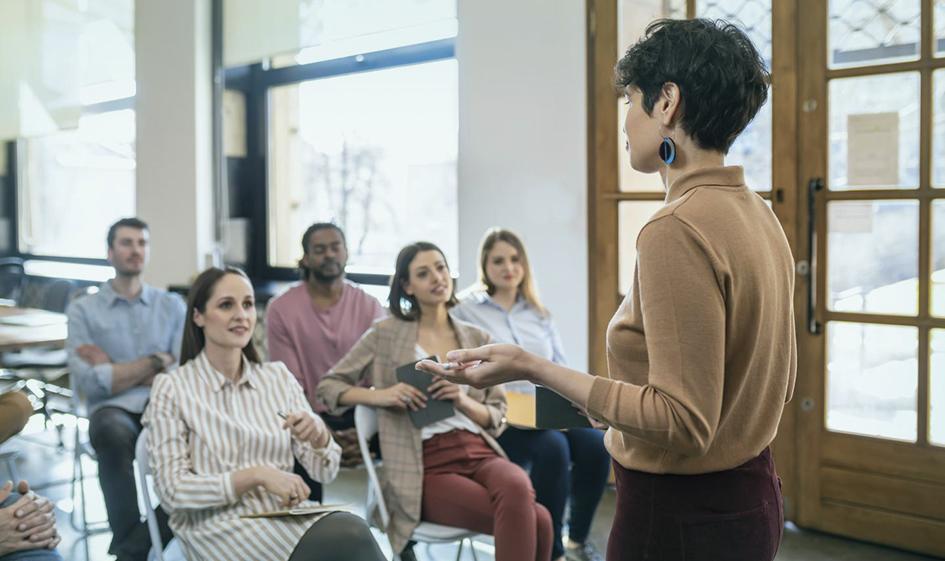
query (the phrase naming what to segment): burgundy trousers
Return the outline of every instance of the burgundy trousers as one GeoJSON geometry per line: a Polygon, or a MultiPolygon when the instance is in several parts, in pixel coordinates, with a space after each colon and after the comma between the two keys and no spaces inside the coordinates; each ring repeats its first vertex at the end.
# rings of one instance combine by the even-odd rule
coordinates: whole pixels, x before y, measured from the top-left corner
{"type": "Polygon", "coordinates": [[[528,474],[518,466],[498,455],[481,436],[462,430],[456,430],[427,439],[423,447],[424,473],[421,520],[467,529],[495,536],[495,561],[546,561],[550,559],[553,535],[550,515],[545,507],[535,502],[535,495],[528,474]]]}
{"type": "Polygon", "coordinates": [[[765,450],[759,456],[733,469],[712,473],[693,475],[658,475],[627,469],[614,462],[617,491],[616,512],[607,548],[607,561],[770,561],[774,559],[783,535],[783,508],[780,484],[769,448],[765,450]]]}

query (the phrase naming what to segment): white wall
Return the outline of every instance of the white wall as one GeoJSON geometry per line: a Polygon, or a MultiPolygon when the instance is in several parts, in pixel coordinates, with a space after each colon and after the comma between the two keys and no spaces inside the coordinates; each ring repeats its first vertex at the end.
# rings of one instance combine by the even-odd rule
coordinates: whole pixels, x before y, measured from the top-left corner
{"type": "Polygon", "coordinates": [[[459,0],[459,33],[456,52],[459,63],[459,215],[460,287],[475,279],[476,255],[480,238],[486,229],[495,225],[512,229],[524,238],[543,300],[555,316],[571,366],[584,369],[588,363],[587,111],[585,5],[583,1],[501,0],[459,0]]]}
{"type": "Polygon", "coordinates": [[[145,276],[149,283],[163,287],[173,283],[186,283],[207,265],[207,255],[213,251],[213,239],[211,121],[210,0],[137,0],[135,10],[137,157],[137,214],[150,225],[152,256],[145,276]]]}

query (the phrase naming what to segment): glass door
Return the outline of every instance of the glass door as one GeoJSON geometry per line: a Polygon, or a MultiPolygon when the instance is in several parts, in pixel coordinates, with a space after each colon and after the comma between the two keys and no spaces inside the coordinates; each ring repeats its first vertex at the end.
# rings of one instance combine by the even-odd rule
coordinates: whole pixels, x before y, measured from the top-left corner
{"type": "Polygon", "coordinates": [[[798,391],[798,456],[800,495],[797,521],[801,525],[932,554],[945,555],[945,355],[945,107],[945,2],[926,0],[801,0],[797,27],[800,85],[798,170],[804,192],[797,203],[805,238],[799,253],[799,339],[801,358],[798,391]]]}

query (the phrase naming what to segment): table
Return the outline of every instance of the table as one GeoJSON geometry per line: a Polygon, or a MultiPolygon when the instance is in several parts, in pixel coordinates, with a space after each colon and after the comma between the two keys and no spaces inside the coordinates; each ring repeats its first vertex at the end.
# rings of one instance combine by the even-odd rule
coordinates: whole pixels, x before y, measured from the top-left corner
{"type": "Polygon", "coordinates": [[[64,347],[67,339],[67,317],[63,314],[29,308],[5,307],[0,306],[0,352],[11,352],[33,347],[60,348],[64,347]]]}

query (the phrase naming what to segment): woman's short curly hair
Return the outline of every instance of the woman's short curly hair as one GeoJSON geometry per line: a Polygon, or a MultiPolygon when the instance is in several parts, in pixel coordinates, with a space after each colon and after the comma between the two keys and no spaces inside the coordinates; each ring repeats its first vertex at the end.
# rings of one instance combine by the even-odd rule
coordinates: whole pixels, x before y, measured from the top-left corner
{"type": "Polygon", "coordinates": [[[680,123],[683,129],[702,148],[727,153],[734,141],[750,122],[767,99],[770,74],[758,51],[744,32],[728,22],[708,19],[676,20],[656,20],[648,26],[642,39],[628,49],[615,68],[615,84],[623,92],[629,85],[641,90],[645,112],[651,114],[665,83],[670,82],[677,84],[681,92],[680,123]]]}

